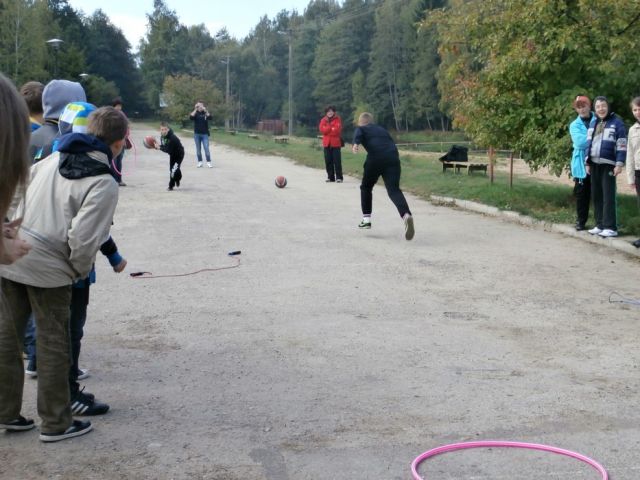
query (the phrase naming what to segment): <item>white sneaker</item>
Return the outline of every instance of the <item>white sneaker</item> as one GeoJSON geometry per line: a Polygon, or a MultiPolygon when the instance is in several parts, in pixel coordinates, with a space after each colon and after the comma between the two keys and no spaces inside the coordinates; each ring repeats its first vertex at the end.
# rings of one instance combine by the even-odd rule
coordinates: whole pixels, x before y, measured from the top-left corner
{"type": "Polygon", "coordinates": [[[588,230],[588,233],[593,235],[600,234],[602,231],[602,229],[601,229],[596,226],[597,227],[591,228],[593,229],[588,230]]]}
{"type": "Polygon", "coordinates": [[[212,164],[211,162],[207,162],[208,169],[209,168],[213,168],[212,164]]]}
{"type": "Polygon", "coordinates": [[[415,234],[414,224],[412,215],[406,214],[403,218],[405,226],[405,237],[407,241],[412,240],[415,234]]]}
{"type": "Polygon", "coordinates": [[[88,378],[90,375],[89,371],[87,369],[83,369],[79,368],[78,371],[78,375],[77,379],[80,380],[82,380],[88,378]]]}
{"type": "Polygon", "coordinates": [[[202,162],[198,162],[197,167],[198,168],[202,168],[203,164],[202,162]]]}
{"type": "Polygon", "coordinates": [[[618,232],[610,229],[605,229],[598,233],[599,236],[604,237],[614,237],[618,236],[618,232]]]}

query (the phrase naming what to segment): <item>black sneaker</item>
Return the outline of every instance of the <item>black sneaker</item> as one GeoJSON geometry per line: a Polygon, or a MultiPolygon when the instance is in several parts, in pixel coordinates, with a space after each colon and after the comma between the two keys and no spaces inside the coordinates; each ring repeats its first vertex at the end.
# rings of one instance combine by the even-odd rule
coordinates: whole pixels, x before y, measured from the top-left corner
{"type": "Polygon", "coordinates": [[[73,415],[84,416],[93,416],[105,414],[109,410],[110,406],[104,403],[97,402],[92,394],[86,394],[82,391],[78,391],[72,398],[71,403],[71,411],[73,415]]]}
{"type": "Polygon", "coordinates": [[[633,242],[631,242],[632,245],[637,248],[640,248],[640,239],[637,240],[633,242]]]}
{"type": "Polygon", "coordinates": [[[53,433],[41,433],[39,439],[43,442],[54,442],[83,435],[91,431],[92,427],[91,422],[87,421],[73,420],[72,425],[63,432],[53,433]]]}
{"type": "Polygon", "coordinates": [[[16,432],[29,430],[35,427],[34,421],[31,419],[26,419],[22,416],[19,416],[18,419],[8,422],[0,424],[0,429],[4,429],[8,432],[16,432]]]}
{"type": "Polygon", "coordinates": [[[578,231],[582,231],[586,230],[586,225],[578,222],[575,225],[575,230],[578,231]]]}

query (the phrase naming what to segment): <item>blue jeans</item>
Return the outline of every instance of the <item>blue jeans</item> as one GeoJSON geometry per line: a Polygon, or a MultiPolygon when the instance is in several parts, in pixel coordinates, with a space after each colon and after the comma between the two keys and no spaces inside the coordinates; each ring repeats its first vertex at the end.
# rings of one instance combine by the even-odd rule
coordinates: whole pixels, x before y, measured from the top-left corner
{"type": "Polygon", "coordinates": [[[29,317],[25,332],[24,350],[27,355],[28,360],[35,361],[36,355],[36,333],[35,320],[32,312],[29,317]]]}
{"type": "Polygon", "coordinates": [[[196,146],[196,151],[198,162],[202,162],[201,145],[204,146],[205,155],[206,157],[206,161],[210,163],[211,161],[209,147],[209,135],[205,134],[199,134],[195,133],[194,138],[196,146]]]}

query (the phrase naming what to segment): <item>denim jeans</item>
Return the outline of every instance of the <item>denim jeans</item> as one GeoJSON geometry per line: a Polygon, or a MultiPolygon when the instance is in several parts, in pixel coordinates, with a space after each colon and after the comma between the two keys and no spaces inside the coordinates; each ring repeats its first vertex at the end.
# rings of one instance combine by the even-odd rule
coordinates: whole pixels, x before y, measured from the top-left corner
{"type": "Polygon", "coordinates": [[[198,134],[194,134],[194,138],[196,146],[196,151],[198,162],[202,162],[201,144],[204,148],[207,163],[211,161],[209,146],[209,135],[205,134],[198,134]]]}
{"type": "Polygon", "coordinates": [[[25,332],[24,350],[26,354],[29,361],[35,361],[36,355],[36,335],[35,320],[32,312],[29,316],[25,332]]]}
{"type": "Polygon", "coordinates": [[[64,431],[71,425],[72,417],[70,408],[69,375],[70,362],[69,319],[69,307],[71,296],[71,286],[52,288],[39,288],[1,279],[0,314],[0,424],[17,419],[21,412],[24,381],[24,366],[19,350],[23,339],[29,312],[33,311],[35,317],[38,338],[37,345],[38,367],[37,398],[37,411],[42,420],[41,433],[50,433],[64,431]]]}

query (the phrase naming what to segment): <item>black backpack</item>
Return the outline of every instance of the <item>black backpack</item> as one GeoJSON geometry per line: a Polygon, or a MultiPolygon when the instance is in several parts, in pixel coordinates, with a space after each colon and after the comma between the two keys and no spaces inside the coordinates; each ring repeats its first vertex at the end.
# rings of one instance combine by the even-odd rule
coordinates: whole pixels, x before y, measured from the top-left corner
{"type": "Polygon", "coordinates": [[[468,148],[466,147],[456,145],[452,145],[447,153],[443,156],[438,159],[441,161],[451,161],[468,162],[468,148]]]}

